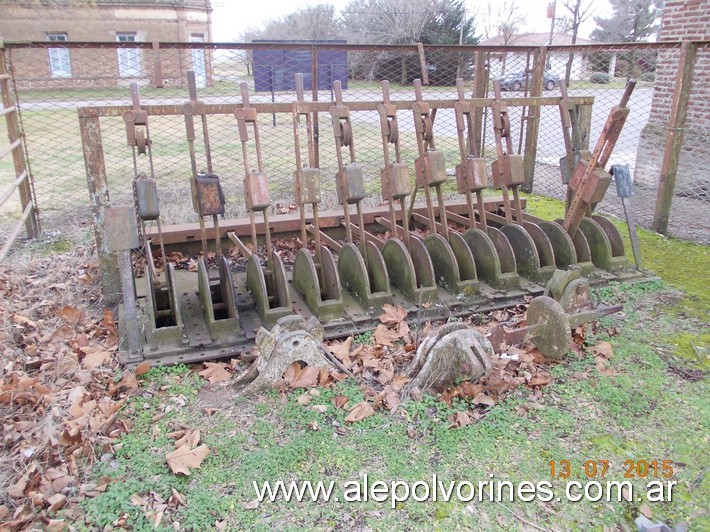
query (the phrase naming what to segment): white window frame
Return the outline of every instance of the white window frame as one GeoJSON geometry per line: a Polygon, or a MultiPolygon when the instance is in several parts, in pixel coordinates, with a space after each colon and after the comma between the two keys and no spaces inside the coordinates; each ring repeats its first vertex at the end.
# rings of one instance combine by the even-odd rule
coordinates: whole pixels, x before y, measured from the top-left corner
{"type": "MultiPolygon", "coordinates": [[[[192,67],[196,76],[196,84],[198,88],[205,88],[207,85],[207,66],[205,49],[191,49],[191,53],[192,67]]],[[[205,33],[190,33],[189,42],[205,43],[205,33]]]]}
{"type": "MultiPolygon", "coordinates": [[[[70,56],[70,52],[68,48],[47,48],[50,74],[51,78],[68,78],[72,77],[70,56]]],[[[53,42],[68,42],[67,32],[47,32],[46,35],[47,40],[53,42]]]]}
{"type": "MultiPolygon", "coordinates": [[[[119,77],[140,77],[142,73],[140,48],[117,48],[118,66],[119,77]]],[[[136,32],[116,32],[116,41],[122,43],[138,42],[136,32]]]]}

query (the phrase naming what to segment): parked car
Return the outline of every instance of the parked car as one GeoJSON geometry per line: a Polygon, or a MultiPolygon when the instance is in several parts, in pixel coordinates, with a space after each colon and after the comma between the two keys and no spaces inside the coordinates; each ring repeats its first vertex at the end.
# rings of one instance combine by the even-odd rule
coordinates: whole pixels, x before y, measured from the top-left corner
{"type": "MultiPolygon", "coordinates": [[[[499,79],[501,90],[507,90],[518,91],[522,90],[526,82],[526,72],[516,72],[518,73],[509,74],[499,79]]],[[[552,90],[559,86],[560,79],[558,75],[546,70],[544,73],[543,88],[546,90],[552,90]]],[[[528,85],[532,80],[532,74],[528,74],[528,85]]]]}

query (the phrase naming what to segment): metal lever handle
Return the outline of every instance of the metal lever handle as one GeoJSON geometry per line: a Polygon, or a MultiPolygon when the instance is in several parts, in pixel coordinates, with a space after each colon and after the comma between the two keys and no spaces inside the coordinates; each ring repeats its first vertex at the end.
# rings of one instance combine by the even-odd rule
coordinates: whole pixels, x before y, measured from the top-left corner
{"type": "Polygon", "coordinates": [[[194,70],[187,70],[188,89],[189,97],[191,101],[197,101],[197,93],[196,78],[194,70]]]}
{"type": "Polygon", "coordinates": [[[632,78],[627,82],[624,93],[620,102],[619,107],[626,107],[636,84],[636,80],[632,78]]]}
{"type": "Polygon", "coordinates": [[[304,101],[304,82],[302,73],[295,73],[295,84],[297,99],[299,103],[304,101]]]}
{"type": "Polygon", "coordinates": [[[247,82],[241,82],[240,85],[242,104],[243,108],[245,108],[245,109],[250,107],[248,84],[247,82]]]}
{"type": "Polygon", "coordinates": [[[383,80],[382,83],[382,88],[383,100],[384,104],[389,105],[390,103],[389,81],[387,80],[383,80]]]}
{"type": "Polygon", "coordinates": [[[461,78],[457,78],[456,81],[456,85],[458,96],[459,101],[463,103],[464,101],[465,103],[465,84],[463,79],[461,78]]]}
{"type": "Polygon", "coordinates": [[[341,81],[336,79],[333,83],[333,88],[334,88],[336,104],[338,105],[342,105],[342,92],[341,81]]]}
{"type": "Polygon", "coordinates": [[[415,79],[413,83],[415,92],[415,97],[417,102],[422,102],[423,100],[422,87],[421,80],[419,79],[415,79]]]}
{"type": "Polygon", "coordinates": [[[131,96],[133,108],[134,111],[140,111],[140,104],[138,84],[136,82],[132,82],[130,85],[131,96]]]}

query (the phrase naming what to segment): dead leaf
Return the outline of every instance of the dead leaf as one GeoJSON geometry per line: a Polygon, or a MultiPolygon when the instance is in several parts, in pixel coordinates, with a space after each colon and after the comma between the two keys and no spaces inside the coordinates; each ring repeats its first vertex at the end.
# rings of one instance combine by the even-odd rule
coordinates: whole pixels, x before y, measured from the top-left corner
{"type": "Polygon", "coordinates": [[[332,401],[336,408],[344,408],[346,404],[347,404],[349,400],[346,396],[340,395],[333,397],[332,401]]]}
{"type": "Polygon", "coordinates": [[[533,375],[527,380],[527,384],[532,387],[537,386],[545,386],[551,383],[553,380],[552,376],[548,373],[543,371],[539,371],[533,375]]]}
{"type": "Polygon", "coordinates": [[[468,413],[463,411],[460,411],[450,417],[451,424],[449,428],[457,428],[466,426],[471,424],[473,421],[471,417],[468,413]]]}
{"type": "Polygon", "coordinates": [[[349,414],[345,417],[345,422],[353,423],[374,415],[375,414],[374,410],[370,404],[366,402],[360,402],[353,406],[349,414]]]}
{"type": "Polygon", "coordinates": [[[302,393],[299,397],[298,395],[297,401],[300,405],[304,406],[308,405],[311,401],[313,397],[313,396],[306,392],[302,393]]]}
{"type": "Polygon", "coordinates": [[[398,394],[394,391],[390,391],[385,394],[384,400],[386,404],[389,411],[394,412],[396,411],[400,404],[400,399],[398,394]]]}
{"type": "Polygon", "coordinates": [[[391,346],[394,344],[392,342],[399,340],[401,338],[398,332],[394,330],[387,328],[384,324],[379,324],[375,330],[373,337],[376,344],[387,346],[391,346]]]}
{"type": "Polygon", "coordinates": [[[46,500],[49,505],[48,512],[55,512],[61,509],[65,505],[67,497],[63,494],[57,493],[46,500]]]}
{"type": "Polygon", "coordinates": [[[151,367],[151,362],[150,360],[146,360],[138,364],[138,365],[135,370],[135,375],[138,376],[142,375],[148,372],[151,367]]]}
{"type": "Polygon", "coordinates": [[[252,510],[257,509],[259,505],[259,501],[258,499],[254,499],[254,500],[244,504],[244,508],[248,510],[252,510]]]}
{"type": "Polygon", "coordinates": [[[313,405],[312,404],[311,409],[320,413],[324,413],[327,412],[328,408],[328,406],[326,405],[313,405]]]}
{"type": "Polygon", "coordinates": [[[477,405],[482,405],[493,406],[496,404],[496,400],[492,397],[484,392],[479,392],[473,399],[473,403],[477,405]]]}
{"type": "Polygon", "coordinates": [[[205,362],[204,364],[206,368],[198,373],[199,375],[206,379],[211,384],[218,382],[228,381],[232,378],[232,374],[227,370],[228,364],[224,363],[205,362]]]}
{"type": "Polygon", "coordinates": [[[103,365],[110,359],[111,355],[108,351],[99,350],[86,354],[81,364],[87,369],[92,370],[97,368],[103,365]]]}
{"type": "Polygon", "coordinates": [[[405,319],[407,315],[407,311],[403,307],[386,304],[383,307],[383,314],[379,316],[380,321],[387,326],[391,326],[392,327],[396,326],[405,319]]]}
{"type": "Polygon", "coordinates": [[[18,314],[13,314],[12,319],[16,324],[33,328],[37,328],[37,323],[23,316],[18,314]]]}
{"type": "Polygon", "coordinates": [[[202,462],[209,454],[209,449],[206,445],[202,445],[192,450],[188,445],[184,446],[166,454],[166,460],[171,470],[175,474],[181,474],[190,475],[190,469],[195,469],[200,467],[202,462]]]}
{"type": "Polygon", "coordinates": [[[317,384],[321,368],[313,366],[306,366],[300,369],[289,384],[293,388],[306,388],[318,385],[317,384]]]}
{"type": "Polygon", "coordinates": [[[57,312],[57,315],[70,326],[76,326],[79,322],[81,318],[82,314],[81,310],[75,307],[69,306],[65,306],[57,312]]]}
{"type": "Polygon", "coordinates": [[[187,506],[186,502],[183,495],[176,490],[175,488],[171,488],[171,496],[168,501],[173,504],[175,507],[180,506],[187,506]]]}
{"type": "Polygon", "coordinates": [[[351,363],[349,355],[353,341],[353,337],[351,336],[342,342],[334,342],[326,348],[347,367],[349,367],[351,363]]]}
{"type": "Polygon", "coordinates": [[[600,356],[608,360],[612,358],[614,355],[613,349],[610,343],[605,341],[600,341],[597,345],[592,348],[592,350],[596,356],[600,356]]]}
{"type": "Polygon", "coordinates": [[[187,431],[182,437],[175,442],[175,448],[179,448],[186,445],[192,448],[196,447],[199,443],[201,436],[200,430],[198,429],[187,431]]]}
{"type": "Polygon", "coordinates": [[[651,519],[652,517],[652,511],[649,505],[645,503],[642,503],[639,508],[639,510],[646,518],[651,519]]]}

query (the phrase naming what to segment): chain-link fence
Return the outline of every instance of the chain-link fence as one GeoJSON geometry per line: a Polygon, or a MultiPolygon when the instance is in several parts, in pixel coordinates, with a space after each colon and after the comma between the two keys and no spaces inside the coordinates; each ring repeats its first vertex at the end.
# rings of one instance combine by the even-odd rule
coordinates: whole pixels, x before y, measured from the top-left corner
{"type": "MultiPolygon", "coordinates": [[[[465,98],[493,98],[493,80],[500,80],[504,98],[525,96],[560,97],[560,80],[567,78],[569,97],[593,97],[586,140],[592,150],[613,105],[618,104],[629,76],[639,80],[629,103],[631,111],[610,163],[630,165],[637,190],[632,202],[637,221],[649,227],[653,217],[680,49],[679,43],[550,47],[369,46],[321,43],[313,44],[263,43],[218,45],[198,43],[163,44],[151,43],[5,43],[25,133],[29,162],[45,227],[89,220],[88,194],[77,111],[78,107],[131,105],[129,83],[138,82],[142,105],[184,104],[188,99],[186,70],[195,70],[198,98],[208,104],[240,104],[240,83],[247,82],[252,103],[295,102],[294,75],[304,74],[305,101],[334,102],[334,81],[342,83],[344,103],[382,101],[381,80],[389,80],[391,100],[414,102],[413,79],[424,78],[423,97],[428,101],[457,100],[456,78],[465,79],[465,98]],[[545,68],[537,94],[533,82],[540,60],[545,68]]],[[[556,105],[533,106],[508,105],[514,150],[532,156],[533,192],[561,199],[566,195],[558,160],[566,154],[559,109],[556,105]]],[[[190,162],[183,115],[149,117],[155,173],[159,186],[165,223],[196,221],[190,203],[190,162]]],[[[669,234],[707,242],[710,226],[705,210],[708,204],[708,173],[689,170],[709,167],[710,154],[699,146],[708,133],[707,88],[701,85],[694,90],[690,105],[701,110],[688,119],[704,116],[705,129],[686,133],[684,156],[693,151],[693,164],[680,165],[669,234]]],[[[288,211],[293,200],[295,154],[292,112],[261,113],[258,118],[262,154],[276,213],[288,211]]],[[[214,172],[220,176],[227,198],[228,216],[244,215],[242,154],[236,118],[228,113],[208,116],[210,147],[214,172]]],[[[122,117],[101,118],[101,133],[112,203],[129,201],[134,167],[122,117]]],[[[378,111],[351,110],[356,159],[363,166],[371,201],[378,202],[383,150],[378,111]]],[[[335,176],[337,165],[331,116],[325,111],[317,116],[318,165],[321,170],[325,209],[336,205],[335,176]]],[[[443,150],[450,174],[460,159],[456,122],[452,105],[438,109],[433,127],[437,148],[443,150]]],[[[402,110],[398,112],[402,158],[412,169],[417,150],[412,111],[402,110]]],[[[482,110],[479,148],[483,156],[493,161],[496,153],[490,108],[482,110]]],[[[619,216],[621,204],[611,186],[599,210],[619,216]]],[[[708,66],[708,48],[699,48],[696,70],[708,66]]],[[[196,142],[198,165],[204,160],[204,146],[196,142]]],[[[138,171],[149,171],[147,159],[138,157],[138,171]]],[[[0,166],[0,184],[6,179],[6,166],[0,166]]],[[[449,192],[455,194],[455,180],[452,176],[449,192]]]]}

